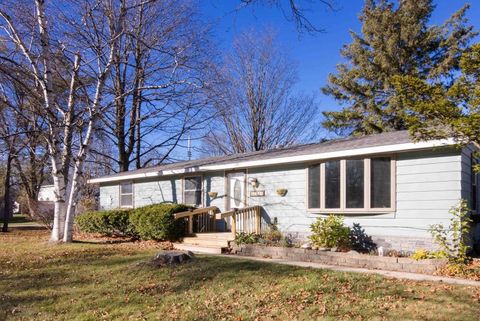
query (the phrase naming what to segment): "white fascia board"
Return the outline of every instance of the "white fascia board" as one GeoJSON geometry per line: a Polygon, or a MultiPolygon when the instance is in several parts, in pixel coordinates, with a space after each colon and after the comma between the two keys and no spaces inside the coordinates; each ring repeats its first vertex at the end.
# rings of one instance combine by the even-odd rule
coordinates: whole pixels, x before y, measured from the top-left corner
{"type": "Polygon", "coordinates": [[[363,155],[380,154],[398,152],[419,150],[445,146],[455,145],[454,139],[447,139],[445,140],[439,140],[424,142],[399,144],[382,146],[371,147],[355,149],[313,154],[294,156],[289,156],[278,158],[224,164],[220,165],[213,165],[201,166],[200,169],[204,171],[223,170],[271,165],[290,163],[305,162],[319,160],[356,156],[363,155]]]}
{"type": "Polygon", "coordinates": [[[245,168],[282,164],[304,162],[336,158],[357,156],[364,155],[379,154],[420,150],[454,145],[457,143],[452,139],[446,139],[444,140],[436,140],[424,142],[397,144],[337,151],[332,152],[290,156],[261,160],[237,162],[218,165],[209,165],[187,168],[172,170],[150,172],[113,177],[96,178],[88,180],[90,184],[123,181],[137,179],[158,177],[190,173],[245,168]]]}
{"type": "Polygon", "coordinates": [[[199,171],[198,167],[196,168],[188,168],[172,170],[160,171],[141,173],[137,174],[125,175],[113,177],[103,177],[90,179],[86,182],[90,184],[102,183],[122,181],[126,181],[136,179],[151,178],[153,177],[166,176],[182,174],[190,173],[194,173],[199,171]]]}

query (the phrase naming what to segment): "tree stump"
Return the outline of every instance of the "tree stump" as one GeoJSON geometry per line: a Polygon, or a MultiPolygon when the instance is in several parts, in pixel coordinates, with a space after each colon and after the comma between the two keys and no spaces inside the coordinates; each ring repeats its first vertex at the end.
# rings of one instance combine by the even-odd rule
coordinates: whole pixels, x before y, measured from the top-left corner
{"type": "Polygon", "coordinates": [[[182,264],[190,261],[194,258],[194,254],[190,251],[182,252],[184,251],[159,251],[152,260],[152,264],[157,267],[168,266],[172,266],[182,264]]]}

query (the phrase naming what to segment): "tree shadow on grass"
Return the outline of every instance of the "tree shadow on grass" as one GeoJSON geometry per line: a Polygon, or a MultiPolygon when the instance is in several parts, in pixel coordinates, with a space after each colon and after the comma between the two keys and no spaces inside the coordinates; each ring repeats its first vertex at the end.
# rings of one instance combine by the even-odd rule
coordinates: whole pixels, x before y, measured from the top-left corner
{"type": "MultiPolygon", "coordinates": [[[[48,298],[38,295],[31,295],[27,297],[23,297],[8,295],[0,295],[0,320],[6,320],[13,316],[17,313],[22,312],[22,307],[30,306],[35,303],[44,301],[48,298]],[[17,308],[20,306],[21,308],[17,308]]],[[[55,294],[50,294],[48,299],[52,299],[59,300],[61,299],[59,295],[55,294]]]]}
{"type": "MultiPolygon", "coordinates": [[[[176,293],[182,293],[188,290],[197,290],[203,287],[210,282],[214,282],[218,280],[226,286],[230,286],[234,287],[238,282],[252,282],[260,275],[274,275],[278,277],[285,277],[290,275],[301,268],[246,260],[216,257],[200,256],[192,262],[176,267],[165,267],[159,268],[167,272],[172,283],[169,290],[176,293]]],[[[147,269],[153,270],[158,268],[148,266],[147,269]]]]}
{"type": "Polygon", "coordinates": [[[101,245],[120,244],[130,243],[134,245],[135,239],[128,239],[108,240],[97,240],[91,239],[93,240],[75,240],[74,239],[73,244],[84,244],[101,245]]]}

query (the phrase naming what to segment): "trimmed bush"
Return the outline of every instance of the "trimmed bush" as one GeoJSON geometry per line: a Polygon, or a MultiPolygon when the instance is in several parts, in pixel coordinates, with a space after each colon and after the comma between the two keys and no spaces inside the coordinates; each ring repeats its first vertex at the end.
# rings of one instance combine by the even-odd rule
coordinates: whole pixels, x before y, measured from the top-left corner
{"type": "Polygon", "coordinates": [[[76,223],[81,231],[89,233],[98,233],[107,236],[119,236],[136,237],[137,235],[130,221],[130,216],[133,210],[117,209],[116,210],[100,211],[88,212],[76,217],[76,223]]]}
{"type": "Polygon", "coordinates": [[[350,237],[350,231],[349,227],[345,226],[342,216],[332,215],[327,216],[329,217],[323,218],[319,217],[311,226],[312,233],[309,237],[313,245],[320,247],[324,247],[331,248],[335,247],[348,248],[350,245],[349,235],[350,237]]]}
{"type": "Polygon", "coordinates": [[[182,237],[185,232],[185,225],[184,220],[174,220],[174,213],[183,212],[192,208],[181,204],[156,204],[135,209],[130,216],[130,221],[139,237],[144,240],[175,240],[182,237]]]}

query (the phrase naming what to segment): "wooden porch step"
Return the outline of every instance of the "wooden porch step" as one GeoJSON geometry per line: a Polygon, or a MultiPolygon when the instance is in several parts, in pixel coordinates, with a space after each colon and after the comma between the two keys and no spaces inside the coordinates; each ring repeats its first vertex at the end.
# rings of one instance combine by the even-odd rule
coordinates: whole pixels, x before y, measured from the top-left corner
{"type": "Polygon", "coordinates": [[[220,232],[216,233],[199,233],[188,235],[185,237],[188,238],[206,239],[213,240],[225,240],[230,241],[234,240],[234,239],[231,232],[220,232]]]}
{"type": "Polygon", "coordinates": [[[199,246],[206,246],[210,247],[211,246],[215,247],[224,248],[228,247],[228,240],[207,239],[201,239],[194,237],[187,237],[182,240],[182,244],[196,245],[199,246]]]}
{"type": "Polygon", "coordinates": [[[174,243],[174,248],[180,250],[186,251],[190,251],[196,253],[216,254],[220,254],[222,253],[222,249],[221,247],[209,246],[204,246],[196,245],[181,243],[174,243]]]}
{"type": "Polygon", "coordinates": [[[187,244],[191,244],[203,246],[209,246],[228,247],[228,243],[232,240],[231,233],[225,233],[231,235],[221,235],[207,234],[197,233],[199,234],[188,236],[183,238],[182,243],[187,244]]]}

